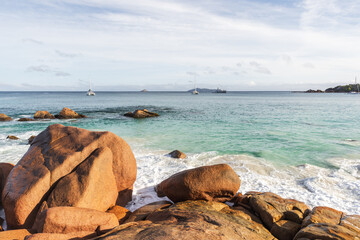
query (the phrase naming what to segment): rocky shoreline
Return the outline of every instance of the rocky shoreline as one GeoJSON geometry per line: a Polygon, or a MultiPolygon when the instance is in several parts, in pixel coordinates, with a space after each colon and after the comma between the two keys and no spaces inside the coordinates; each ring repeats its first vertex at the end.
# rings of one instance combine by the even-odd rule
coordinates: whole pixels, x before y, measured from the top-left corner
{"type": "Polygon", "coordinates": [[[241,182],[240,178],[228,164],[220,164],[200,167],[180,172],[168,178],[156,186],[156,191],[159,197],[167,197],[170,201],[155,202],[144,206],[131,213],[124,206],[131,200],[133,185],[136,179],[137,171],[136,160],[128,144],[111,132],[93,132],[83,129],[54,124],[34,138],[28,151],[15,166],[5,163],[0,164],[0,174],[2,197],[2,206],[5,211],[8,230],[0,232],[0,239],[178,239],[356,239],[360,237],[360,216],[347,214],[331,208],[319,206],[312,209],[302,202],[291,199],[284,199],[273,193],[249,192],[243,195],[238,192],[241,182]]]}

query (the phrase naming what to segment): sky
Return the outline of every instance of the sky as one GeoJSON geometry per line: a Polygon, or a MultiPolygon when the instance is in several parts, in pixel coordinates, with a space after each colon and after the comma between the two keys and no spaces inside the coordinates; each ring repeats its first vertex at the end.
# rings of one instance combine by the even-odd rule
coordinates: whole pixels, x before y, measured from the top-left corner
{"type": "Polygon", "coordinates": [[[195,79],[199,88],[214,88],[219,87],[231,90],[258,91],[324,89],[341,84],[355,83],[355,76],[360,77],[360,0],[300,0],[296,1],[276,0],[271,1],[257,0],[143,0],[2,0],[0,11],[0,91],[86,91],[91,81],[95,91],[138,91],[142,89],[154,90],[179,91],[193,88],[195,79]]]}

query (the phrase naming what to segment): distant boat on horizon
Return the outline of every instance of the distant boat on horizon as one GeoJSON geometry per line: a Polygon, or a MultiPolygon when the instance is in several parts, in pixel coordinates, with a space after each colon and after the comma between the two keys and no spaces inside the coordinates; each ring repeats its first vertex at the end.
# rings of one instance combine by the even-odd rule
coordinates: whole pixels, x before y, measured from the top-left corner
{"type": "Polygon", "coordinates": [[[355,84],[357,88],[357,92],[353,91],[349,92],[351,94],[359,94],[359,84],[357,84],[357,77],[355,77],[355,84]]]}
{"type": "Polygon", "coordinates": [[[148,92],[148,90],[146,89],[144,89],[139,92],[148,92]]]}
{"type": "Polygon", "coordinates": [[[227,93],[227,90],[221,89],[219,87],[212,93],[227,93]]]}
{"type": "Polygon", "coordinates": [[[193,96],[194,95],[198,95],[200,93],[197,91],[196,80],[196,75],[194,75],[194,91],[192,91],[193,96]]]}
{"type": "Polygon", "coordinates": [[[93,91],[92,91],[91,87],[92,89],[91,82],[90,80],[89,86],[90,84],[89,89],[86,95],[89,96],[95,96],[95,92],[93,91]]]}

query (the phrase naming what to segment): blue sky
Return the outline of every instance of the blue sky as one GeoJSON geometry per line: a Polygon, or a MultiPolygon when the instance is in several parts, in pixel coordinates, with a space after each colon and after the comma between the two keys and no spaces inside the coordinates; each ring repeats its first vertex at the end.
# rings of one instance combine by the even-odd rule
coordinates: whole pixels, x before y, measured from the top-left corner
{"type": "Polygon", "coordinates": [[[220,86],[229,90],[305,90],[309,88],[318,88],[323,89],[339,84],[352,83],[356,75],[360,75],[360,2],[356,0],[311,0],[287,1],[201,0],[197,1],[181,0],[134,0],[130,1],[114,0],[29,0],[25,1],[13,0],[3,0],[0,9],[0,90],[86,90],[91,80],[95,90],[140,90],[144,88],[151,90],[186,90],[192,87],[195,76],[199,87],[215,87],[220,86]]]}

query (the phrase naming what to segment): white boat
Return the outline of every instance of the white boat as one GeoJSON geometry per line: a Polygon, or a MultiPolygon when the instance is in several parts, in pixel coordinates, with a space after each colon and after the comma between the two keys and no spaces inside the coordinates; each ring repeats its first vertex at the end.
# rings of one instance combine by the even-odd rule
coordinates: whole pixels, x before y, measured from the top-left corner
{"type": "Polygon", "coordinates": [[[355,76],[355,84],[357,88],[357,92],[353,91],[349,92],[351,94],[359,94],[359,84],[357,84],[357,79],[355,76]]]}
{"type": "Polygon", "coordinates": [[[90,83],[90,87],[86,95],[89,96],[95,96],[95,92],[93,90],[92,92],[91,85],[91,81],[90,83]]]}
{"type": "Polygon", "coordinates": [[[196,82],[196,75],[194,75],[194,91],[193,89],[192,94],[197,95],[200,93],[197,91],[196,82]]]}

